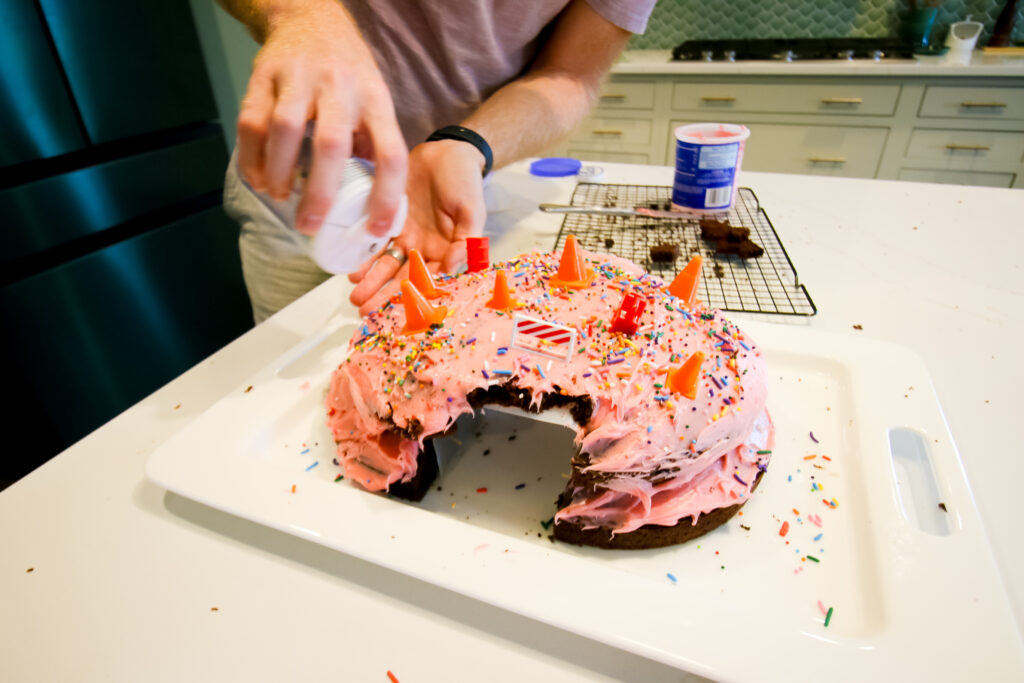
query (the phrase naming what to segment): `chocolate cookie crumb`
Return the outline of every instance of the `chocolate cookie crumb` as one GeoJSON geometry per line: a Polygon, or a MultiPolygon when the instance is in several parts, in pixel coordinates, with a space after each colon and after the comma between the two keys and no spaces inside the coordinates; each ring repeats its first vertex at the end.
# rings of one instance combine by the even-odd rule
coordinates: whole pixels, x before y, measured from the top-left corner
{"type": "Polygon", "coordinates": [[[651,261],[659,263],[667,263],[672,262],[679,257],[679,244],[663,243],[649,248],[651,261]]]}
{"type": "Polygon", "coordinates": [[[732,226],[726,221],[720,221],[713,219],[706,218],[699,221],[702,239],[710,241],[718,241],[723,240],[740,243],[750,238],[750,230],[748,227],[740,226],[732,226]]]}
{"type": "Polygon", "coordinates": [[[728,222],[709,218],[704,218],[699,221],[702,239],[715,243],[715,254],[736,254],[744,259],[761,257],[764,253],[763,247],[750,240],[750,228],[743,226],[731,226],[728,222]]]}
{"type": "Polygon", "coordinates": [[[943,512],[948,512],[948,511],[944,502],[940,502],[939,504],[938,502],[938,506],[943,512]]]}
{"type": "Polygon", "coordinates": [[[715,248],[716,254],[738,254],[742,259],[755,258],[762,256],[764,253],[763,247],[746,238],[743,242],[734,242],[727,240],[720,240],[716,243],[715,248]]]}

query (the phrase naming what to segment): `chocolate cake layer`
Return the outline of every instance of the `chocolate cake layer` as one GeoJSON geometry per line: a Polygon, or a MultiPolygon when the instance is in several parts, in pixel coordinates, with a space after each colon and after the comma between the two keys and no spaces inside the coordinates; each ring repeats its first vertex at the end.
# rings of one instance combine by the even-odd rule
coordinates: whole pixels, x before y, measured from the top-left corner
{"type": "MultiPolygon", "coordinates": [[[[584,529],[582,524],[558,522],[554,525],[554,538],[564,542],[610,549],[639,549],[656,548],[681,543],[705,534],[723,524],[740,510],[746,501],[699,516],[695,525],[692,517],[686,517],[673,526],[645,525],[630,533],[613,534],[606,528],[584,529]]],[[[436,453],[431,439],[446,435],[436,434],[425,439],[423,448],[418,456],[416,474],[409,480],[391,485],[388,494],[412,501],[421,501],[439,474],[436,453]]],[[[475,410],[490,405],[514,406],[528,412],[540,412],[531,408],[532,394],[511,381],[471,392],[467,398],[475,410]]],[[[593,402],[588,396],[567,396],[560,394],[546,394],[541,401],[541,411],[554,407],[568,407],[577,423],[583,425],[588,422],[593,410],[593,402]]],[[[572,490],[581,484],[596,491],[606,477],[600,473],[586,473],[581,471],[588,459],[579,452],[571,457],[573,472],[569,483],[556,503],[560,509],[569,503],[572,490]]],[[[754,481],[750,491],[756,490],[763,474],[763,469],[754,481]]]]}
{"type": "MultiPolygon", "coordinates": [[[[695,525],[691,516],[681,519],[675,526],[645,525],[629,533],[613,534],[607,528],[584,529],[582,524],[556,521],[554,528],[554,536],[557,540],[578,545],[594,546],[606,549],[634,550],[656,548],[682,543],[691,540],[709,532],[725,523],[739,511],[747,501],[724,508],[720,508],[700,516],[695,525]]],[[[750,491],[756,490],[763,474],[763,469],[757,476],[750,491]]],[[[561,498],[558,505],[562,505],[561,498]]]]}

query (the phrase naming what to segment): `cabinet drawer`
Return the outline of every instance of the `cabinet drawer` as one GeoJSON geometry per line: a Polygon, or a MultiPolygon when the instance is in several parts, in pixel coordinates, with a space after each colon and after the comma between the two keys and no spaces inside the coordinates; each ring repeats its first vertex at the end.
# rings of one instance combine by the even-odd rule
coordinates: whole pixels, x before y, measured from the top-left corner
{"type": "Polygon", "coordinates": [[[570,142],[577,143],[587,143],[587,147],[591,149],[620,149],[625,145],[648,145],[650,141],[652,122],[648,119],[635,119],[595,117],[586,120],[570,137],[570,142]]]}
{"type": "Polygon", "coordinates": [[[603,110],[627,109],[642,110],[648,110],[653,109],[655,96],[655,82],[616,82],[605,83],[598,101],[597,106],[603,110]]]}
{"type": "Polygon", "coordinates": [[[571,148],[567,151],[569,157],[586,161],[598,161],[622,163],[645,164],[649,163],[649,155],[640,153],[621,152],[601,150],[586,150],[571,148]]]}
{"type": "MultiPolygon", "coordinates": [[[[887,139],[888,128],[801,125],[803,124],[761,124],[747,124],[752,133],[746,144],[742,165],[744,170],[852,177],[874,177],[887,139]]],[[[673,138],[667,164],[673,164],[675,143],[673,138]]],[[[677,125],[685,122],[673,122],[677,125]]]]}
{"type": "Polygon", "coordinates": [[[895,111],[901,85],[852,84],[844,81],[836,84],[762,84],[748,83],[726,84],[674,83],[672,103],[673,109],[684,111],[699,111],[715,114],[734,112],[787,113],[843,115],[891,115],[895,111]]]}
{"type": "Polygon", "coordinates": [[[949,130],[915,129],[912,133],[905,156],[908,159],[939,161],[948,167],[970,168],[990,164],[1017,164],[1024,160],[1024,133],[964,130],[949,130]]]}
{"type": "Polygon", "coordinates": [[[968,185],[1007,188],[1011,187],[1015,179],[1015,173],[991,173],[926,169],[899,169],[898,180],[960,185],[968,185]]]}
{"type": "Polygon", "coordinates": [[[989,119],[1019,120],[1024,119],[1024,88],[992,87],[966,87],[930,86],[926,88],[919,113],[919,117],[942,117],[968,119],[978,118],[989,119]]]}

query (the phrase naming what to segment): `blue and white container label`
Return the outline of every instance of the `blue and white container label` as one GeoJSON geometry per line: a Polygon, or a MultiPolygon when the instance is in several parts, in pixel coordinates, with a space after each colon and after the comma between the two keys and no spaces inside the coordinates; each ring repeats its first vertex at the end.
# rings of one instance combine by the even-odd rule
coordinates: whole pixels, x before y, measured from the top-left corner
{"type": "Polygon", "coordinates": [[[696,124],[677,128],[675,175],[672,194],[672,204],[683,209],[706,210],[725,210],[731,206],[736,175],[742,158],[742,146],[749,132],[745,127],[726,124],[696,124]]]}

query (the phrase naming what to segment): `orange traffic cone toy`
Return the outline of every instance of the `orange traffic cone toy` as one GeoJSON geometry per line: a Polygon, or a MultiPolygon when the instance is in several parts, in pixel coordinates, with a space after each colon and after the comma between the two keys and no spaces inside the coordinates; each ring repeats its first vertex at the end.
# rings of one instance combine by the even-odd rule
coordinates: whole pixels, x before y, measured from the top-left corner
{"type": "Polygon", "coordinates": [[[406,324],[401,333],[408,335],[415,334],[428,330],[432,325],[441,324],[447,315],[447,308],[443,306],[433,307],[409,279],[401,281],[402,302],[406,316],[406,324]]]}
{"type": "Polygon", "coordinates": [[[587,265],[582,255],[579,251],[577,241],[574,235],[569,235],[564,246],[558,272],[550,278],[549,283],[552,287],[564,287],[570,289],[582,289],[590,286],[596,275],[593,269],[587,265]]]}
{"type": "Polygon", "coordinates": [[[498,310],[505,310],[522,307],[522,303],[512,297],[512,293],[507,281],[507,277],[504,270],[496,270],[495,281],[492,298],[486,304],[487,307],[498,310]]]}
{"type": "Polygon", "coordinates": [[[704,353],[699,351],[688,358],[682,366],[670,369],[667,378],[667,385],[673,392],[681,394],[691,400],[695,399],[700,377],[701,367],[704,360],[704,353]]]}
{"type": "Polygon", "coordinates": [[[438,288],[435,284],[431,274],[426,265],[421,253],[415,249],[410,249],[408,253],[409,271],[409,279],[419,292],[427,299],[433,300],[450,293],[445,290],[438,288]]]}
{"type": "Polygon", "coordinates": [[[698,255],[692,258],[689,262],[668,287],[668,292],[672,295],[684,301],[688,307],[692,307],[697,301],[696,295],[700,283],[702,268],[702,257],[698,255]]]}

